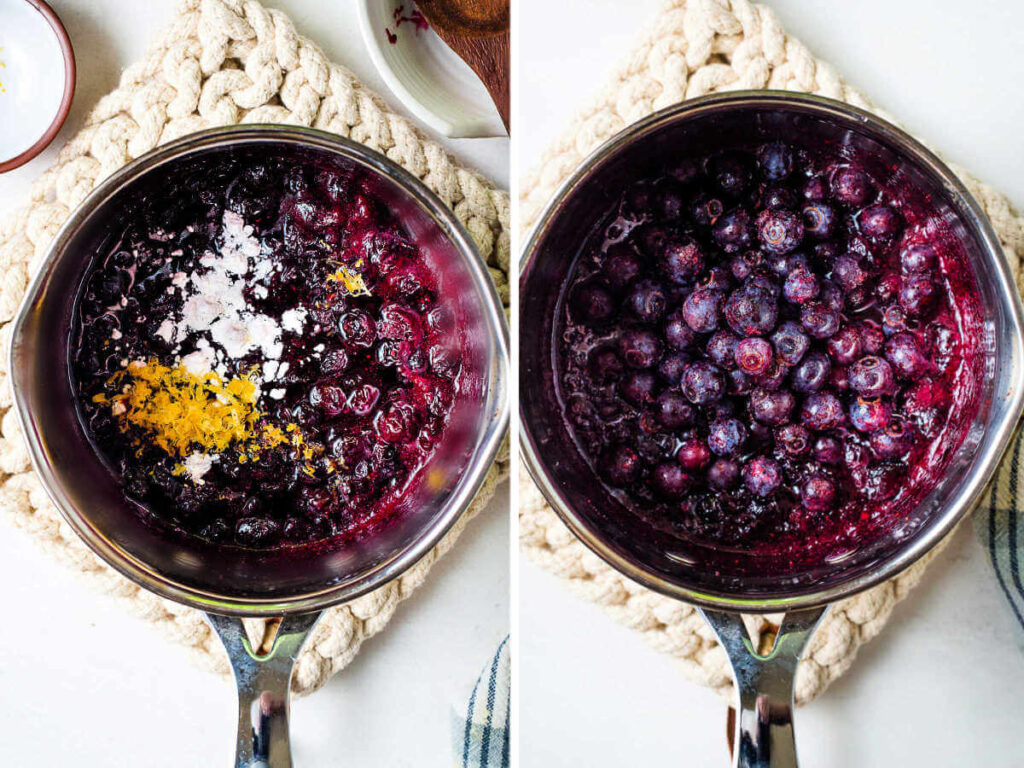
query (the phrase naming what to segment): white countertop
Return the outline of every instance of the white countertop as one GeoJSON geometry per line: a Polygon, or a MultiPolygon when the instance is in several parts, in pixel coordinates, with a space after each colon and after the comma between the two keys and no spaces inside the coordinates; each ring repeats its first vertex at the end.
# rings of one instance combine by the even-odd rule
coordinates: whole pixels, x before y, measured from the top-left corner
{"type": "MultiPolygon", "coordinates": [[[[896,610],[884,634],[863,648],[852,670],[817,701],[797,713],[797,733],[803,764],[820,768],[983,765],[991,768],[1020,765],[1020,691],[1024,690],[1024,657],[1013,621],[973,530],[966,526],[929,569],[922,584],[896,610]]],[[[637,634],[615,624],[598,608],[575,599],[555,577],[524,561],[520,573],[519,673],[521,766],[550,768],[672,765],[690,768],[722,768],[729,764],[725,745],[725,704],[711,693],[684,680],[670,660],[650,649],[637,634]]],[[[1018,31],[1024,27],[1024,6],[999,1],[910,3],[864,0],[856,3],[768,0],[789,32],[832,63],[856,85],[944,153],[1009,194],[1018,206],[1024,207],[1024,157],[1020,127],[1024,120],[1020,87],[1024,74],[1018,31]]],[[[659,0],[591,0],[587,4],[517,0],[520,47],[518,51],[520,171],[525,171],[603,83],[603,76],[622,58],[659,8],[659,0]]]]}
{"type": "MultiPolygon", "coordinates": [[[[35,549],[30,539],[0,515],[0,583],[4,584],[5,631],[0,632],[0,740],[3,765],[30,768],[65,766],[145,768],[230,765],[234,749],[235,703],[232,683],[194,668],[183,650],[160,639],[146,623],[129,616],[111,600],[79,584],[72,573],[35,549]]],[[[475,679],[508,630],[508,536],[507,491],[503,489],[479,518],[470,524],[456,548],[435,567],[427,584],[399,609],[384,633],[368,641],[353,664],[315,695],[295,702],[291,712],[296,766],[451,766],[450,723],[452,705],[465,701],[475,679]]],[[[148,42],[172,17],[173,0],[50,0],[69,30],[78,58],[78,88],[69,121],[51,148],[26,166],[0,177],[0,215],[22,201],[32,180],[52,162],[60,145],[78,129],[95,100],[116,86],[121,69],[141,57],[148,42]]],[[[313,35],[330,58],[343,64],[397,107],[367,58],[352,3],[306,0],[275,0],[267,4],[290,13],[300,32],[313,35]]],[[[459,158],[504,186],[508,184],[507,138],[445,141],[459,158]]]]}

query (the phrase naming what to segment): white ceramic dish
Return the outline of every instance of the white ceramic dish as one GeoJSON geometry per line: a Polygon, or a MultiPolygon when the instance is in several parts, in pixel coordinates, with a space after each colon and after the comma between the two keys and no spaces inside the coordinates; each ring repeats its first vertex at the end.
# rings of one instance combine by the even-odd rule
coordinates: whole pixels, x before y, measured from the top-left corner
{"type": "Polygon", "coordinates": [[[75,66],[69,38],[58,18],[46,4],[37,0],[0,0],[0,116],[0,172],[10,170],[27,162],[50,143],[59,130],[69,110],[75,84],[75,66]]]}
{"type": "Polygon", "coordinates": [[[415,7],[412,0],[359,0],[359,18],[363,36],[372,60],[388,87],[417,118],[441,134],[454,138],[470,138],[506,136],[506,132],[487,90],[472,70],[431,30],[418,30],[414,23],[404,22],[396,25],[396,15],[407,16],[415,7]]]}

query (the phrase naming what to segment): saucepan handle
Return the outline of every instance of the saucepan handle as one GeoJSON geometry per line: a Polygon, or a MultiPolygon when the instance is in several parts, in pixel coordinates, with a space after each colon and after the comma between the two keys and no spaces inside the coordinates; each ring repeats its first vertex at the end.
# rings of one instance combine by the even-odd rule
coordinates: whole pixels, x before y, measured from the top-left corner
{"type": "Polygon", "coordinates": [[[285,617],[282,621],[270,649],[262,654],[252,648],[240,618],[208,614],[208,619],[225,646],[236,680],[239,702],[238,726],[235,768],[292,768],[289,737],[289,687],[294,664],[307,637],[323,613],[316,612],[285,617]]]}
{"type": "Polygon", "coordinates": [[[828,607],[785,613],[773,648],[766,654],[761,654],[753,645],[740,614],[707,609],[702,610],[703,615],[718,637],[729,658],[739,695],[739,705],[733,744],[733,765],[737,768],[798,768],[793,726],[794,691],[797,663],[816,627],[828,607]]]}

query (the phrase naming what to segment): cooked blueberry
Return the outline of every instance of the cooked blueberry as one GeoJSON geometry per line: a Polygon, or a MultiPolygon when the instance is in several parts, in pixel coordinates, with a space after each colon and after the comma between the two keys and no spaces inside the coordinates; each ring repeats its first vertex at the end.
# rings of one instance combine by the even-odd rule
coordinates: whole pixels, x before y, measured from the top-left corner
{"type": "Polygon", "coordinates": [[[797,207],[798,200],[797,196],[790,188],[780,184],[773,183],[765,186],[761,194],[760,201],[761,207],[768,209],[781,208],[792,209],[797,207]]]}
{"type": "Polygon", "coordinates": [[[665,340],[670,348],[681,351],[686,349],[694,342],[695,334],[688,324],[681,308],[674,311],[668,318],[664,327],[664,334],[665,340]]]}
{"type": "Polygon", "coordinates": [[[667,303],[665,292],[661,285],[653,281],[645,280],[637,283],[626,296],[624,304],[632,314],[640,320],[647,323],[656,323],[664,317],[666,311],[667,303]]]}
{"type": "Polygon", "coordinates": [[[711,452],[706,442],[696,438],[690,438],[682,442],[676,455],[676,460],[683,469],[692,472],[703,469],[711,460],[711,452]]]}
{"type": "Polygon", "coordinates": [[[653,187],[654,201],[660,218],[671,221],[678,219],[682,215],[684,200],[683,184],[671,177],[664,177],[656,181],[653,187]]]}
{"type": "Polygon", "coordinates": [[[698,288],[689,295],[683,303],[683,317],[690,328],[695,333],[710,333],[718,328],[719,316],[722,304],[722,292],[707,288],[698,288]]]}
{"type": "Polygon", "coordinates": [[[824,464],[837,465],[841,463],[843,459],[843,447],[839,440],[833,437],[826,435],[821,435],[815,441],[813,448],[814,459],[824,464]]]}
{"type": "Polygon", "coordinates": [[[770,495],[782,484],[782,472],[777,462],[769,457],[759,456],[748,462],[743,469],[743,476],[744,484],[751,493],[762,498],[770,495]]]}
{"type": "Polygon", "coordinates": [[[662,497],[675,499],[684,496],[692,484],[692,478],[677,464],[670,462],[664,462],[657,465],[651,473],[650,483],[653,489],[662,497]]]}
{"type": "Polygon", "coordinates": [[[679,393],[674,391],[666,391],[657,397],[655,404],[655,412],[658,420],[661,424],[669,429],[677,429],[692,426],[695,419],[693,406],[679,393]]]}
{"type": "MultiPolygon", "coordinates": [[[[826,549],[854,539],[891,511],[888,502],[938,469],[936,462],[959,391],[953,387],[975,349],[957,324],[972,311],[958,297],[966,286],[958,271],[941,271],[959,255],[940,258],[932,233],[941,230],[928,201],[911,189],[880,188],[866,170],[856,148],[787,145],[772,136],[756,148],[704,156],[686,151],[689,162],[666,155],[660,177],[628,189],[609,223],[580,254],[580,276],[569,285],[570,298],[583,286],[596,285],[614,299],[611,313],[599,321],[583,321],[570,310],[554,338],[560,341],[566,420],[601,477],[622,489],[635,509],[666,533],[755,552],[766,542],[783,557],[795,557],[802,546],[826,549]],[[634,468],[607,479],[614,452],[624,452],[634,468]]],[[[346,344],[345,352],[354,362],[359,355],[346,344]]]]}
{"type": "Polygon", "coordinates": [[[768,426],[778,426],[788,421],[795,407],[795,399],[791,393],[785,390],[773,391],[758,388],[751,393],[749,403],[751,415],[755,420],[768,426]]]}
{"type": "Polygon", "coordinates": [[[773,361],[774,355],[771,343],[764,339],[756,337],[748,337],[739,341],[735,350],[735,361],[737,366],[746,373],[752,376],[759,376],[767,372],[773,361]]]}
{"type": "Polygon", "coordinates": [[[608,255],[604,263],[602,271],[605,280],[611,289],[618,291],[622,291],[641,274],[642,270],[640,258],[629,244],[620,243],[609,248],[608,255]]]}
{"type": "Polygon", "coordinates": [[[937,299],[938,288],[932,279],[924,275],[909,275],[904,278],[899,294],[899,304],[909,316],[919,317],[929,312],[933,307],[937,299]]]}
{"type": "Polygon", "coordinates": [[[727,330],[722,330],[713,334],[706,345],[706,353],[710,360],[720,367],[726,369],[735,368],[736,364],[735,360],[736,348],[740,340],[737,335],[727,330]]]}
{"type": "Polygon", "coordinates": [[[654,366],[662,356],[663,350],[663,345],[660,339],[653,333],[647,330],[639,329],[627,329],[620,334],[618,340],[619,354],[629,367],[640,369],[645,369],[654,366]]]}
{"type": "Polygon", "coordinates": [[[614,302],[609,292],[601,286],[594,284],[581,286],[576,292],[572,301],[573,314],[578,320],[588,323],[598,322],[609,318],[614,311],[614,302]]]}
{"type": "Polygon", "coordinates": [[[751,173],[745,162],[738,154],[726,153],[713,158],[708,165],[708,174],[721,192],[732,197],[738,197],[749,186],[751,179],[751,173]]]}
{"type": "Polygon", "coordinates": [[[810,345],[810,339],[799,324],[792,321],[783,321],[771,336],[771,340],[774,346],[776,356],[788,365],[796,365],[802,360],[810,345]]]}
{"type": "Polygon", "coordinates": [[[623,375],[624,369],[623,363],[614,350],[607,348],[597,348],[589,354],[589,369],[591,374],[598,383],[605,384],[616,381],[623,375]]]}
{"type": "Polygon", "coordinates": [[[852,291],[862,286],[866,279],[866,274],[862,268],[855,254],[847,253],[837,258],[833,265],[832,278],[844,291],[852,291]]]}
{"type": "Polygon", "coordinates": [[[915,436],[913,427],[902,420],[892,419],[884,428],[870,433],[870,444],[873,451],[880,459],[896,459],[905,455],[913,445],[915,436]]]}
{"type": "Polygon", "coordinates": [[[865,353],[872,355],[877,355],[881,353],[883,349],[886,337],[882,328],[872,321],[862,321],[859,326],[865,353]]]}
{"type": "Polygon", "coordinates": [[[915,338],[908,333],[897,333],[885,343],[885,356],[899,375],[906,379],[917,379],[929,371],[930,365],[915,338]]]}
{"type": "Polygon", "coordinates": [[[861,233],[867,237],[877,240],[892,238],[899,233],[902,228],[902,217],[892,208],[883,204],[877,204],[863,209],[858,216],[858,223],[861,233]]]}
{"type": "Polygon", "coordinates": [[[699,405],[706,405],[719,401],[725,392],[725,382],[722,370],[710,362],[693,362],[684,370],[680,386],[683,393],[692,404],[699,405]]]}
{"type": "Polygon", "coordinates": [[[710,486],[718,490],[728,490],[734,487],[740,479],[740,466],[734,461],[729,459],[717,459],[707,471],[707,481],[710,486]]]}
{"type": "Polygon", "coordinates": [[[776,298],[760,286],[752,285],[748,283],[730,293],[723,307],[724,316],[731,329],[741,336],[767,335],[774,329],[778,315],[778,304],[776,298]]]}
{"type": "Polygon", "coordinates": [[[859,395],[856,400],[850,405],[849,414],[851,424],[858,430],[864,432],[873,432],[885,428],[888,424],[891,413],[891,406],[881,398],[866,398],[859,395]]]}
{"type": "Polygon", "coordinates": [[[744,208],[736,208],[721,215],[715,222],[712,228],[712,234],[716,244],[728,253],[734,253],[749,248],[753,240],[751,219],[749,214],[744,208]]]}
{"type": "Polygon", "coordinates": [[[788,254],[795,250],[800,244],[804,235],[804,225],[801,217],[790,211],[783,209],[766,209],[759,214],[756,221],[756,226],[759,240],[763,249],[769,253],[780,254],[788,254]]]}
{"type": "Polygon", "coordinates": [[[651,224],[645,224],[635,229],[631,235],[631,237],[640,251],[650,259],[655,260],[659,259],[662,255],[669,242],[670,232],[663,226],[651,224]]]}
{"type": "Polygon", "coordinates": [[[692,197],[688,205],[690,215],[694,222],[703,227],[711,227],[724,212],[724,204],[720,199],[701,192],[692,197]]]}
{"type": "Polygon", "coordinates": [[[756,155],[759,170],[763,178],[769,181],[780,181],[789,176],[793,171],[795,163],[795,156],[792,148],[781,142],[769,142],[758,148],[756,155]]]}
{"type": "Polygon", "coordinates": [[[624,486],[634,480],[639,474],[641,466],[641,461],[636,451],[626,445],[619,445],[606,452],[601,463],[601,469],[604,479],[612,485],[617,486],[624,486]]]}
{"type": "Polygon", "coordinates": [[[826,199],[829,193],[828,188],[828,184],[822,176],[810,176],[804,184],[801,191],[804,198],[810,201],[821,201],[826,199]]]}
{"type": "Polygon", "coordinates": [[[730,271],[720,265],[709,269],[698,278],[697,287],[700,288],[720,291],[724,294],[733,287],[734,282],[730,271]]]}
{"type": "Polygon", "coordinates": [[[808,334],[817,339],[825,339],[835,334],[839,329],[841,320],[838,312],[828,307],[822,301],[814,301],[804,305],[801,310],[801,324],[808,334]]]}
{"type": "Polygon", "coordinates": [[[828,352],[834,361],[840,365],[848,365],[860,358],[863,352],[863,339],[858,327],[851,325],[847,325],[840,328],[840,330],[827,341],[828,352]]]}
{"type": "Polygon", "coordinates": [[[677,386],[681,379],[683,371],[687,365],[691,362],[691,356],[685,353],[675,353],[665,355],[657,365],[658,374],[664,382],[670,385],[677,386]]]}
{"type": "Polygon", "coordinates": [[[729,262],[729,270],[736,281],[744,281],[752,275],[765,268],[764,257],[760,251],[756,250],[748,250],[730,257],[729,262]]]}
{"type": "Polygon", "coordinates": [[[804,304],[816,297],[820,290],[820,284],[817,277],[809,270],[805,268],[798,268],[789,273],[783,284],[783,296],[789,302],[797,304],[804,304]]]}
{"type": "Polygon", "coordinates": [[[809,511],[815,513],[825,512],[833,508],[836,502],[837,489],[834,482],[823,475],[817,474],[811,474],[802,484],[800,489],[801,501],[804,507],[809,511]]]}
{"type": "Polygon", "coordinates": [[[830,179],[831,192],[834,199],[851,207],[859,207],[864,205],[872,196],[874,192],[874,187],[869,177],[863,172],[858,169],[847,166],[835,168],[830,179]]]}
{"type": "Polygon", "coordinates": [[[357,347],[367,348],[373,345],[377,337],[375,320],[364,310],[354,309],[342,315],[339,321],[339,329],[344,340],[357,347]]]}
{"type": "Polygon", "coordinates": [[[934,270],[938,261],[935,249],[930,243],[913,243],[904,248],[900,254],[900,260],[903,271],[909,274],[928,274],[934,270]]]}
{"type": "Polygon", "coordinates": [[[241,519],[237,523],[235,529],[235,536],[238,543],[248,546],[266,546],[276,541],[280,534],[280,523],[270,518],[254,518],[250,517],[241,519]]]}
{"type": "Polygon", "coordinates": [[[797,424],[785,424],[777,429],[775,435],[775,444],[781,448],[786,455],[795,458],[801,457],[807,454],[811,448],[811,434],[804,426],[797,424]]]}
{"type": "Polygon", "coordinates": [[[891,305],[884,308],[882,312],[882,330],[884,335],[888,337],[906,330],[907,326],[907,317],[905,311],[898,305],[891,305]]]}
{"type": "Polygon", "coordinates": [[[813,392],[805,398],[801,413],[801,420],[804,426],[814,431],[825,431],[833,429],[840,425],[844,419],[843,406],[835,396],[826,392],[813,392]]]}
{"type": "Polygon", "coordinates": [[[849,381],[851,388],[864,397],[875,397],[892,394],[895,387],[895,380],[891,365],[884,359],[873,355],[863,357],[849,367],[849,381]]]}
{"type": "Polygon", "coordinates": [[[705,267],[705,256],[699,244],[690,237],[670,238],[666,243],[661,255],[657,261],[658,270],[665,279],[677,284],[686,284],[694,280],[705,267]]]}
{"type": "Polygon", "coordinates": [[[726,457],[736,455],[743,446],[748,434],[747,429],[739,419],[731,417],[723,417],[715,420],[708,427],[707,445],[715,455],[726,457]]]}
{"type": "Polygon", "coordinates": [[[640,406],[649,403],[653,400],[657,385],[654,375],[647,371],[636,371],[625,376],[619,383],[619,390],[625,400],[636,406],[640,406]]]}
{"type": "Polygon", "coordinates": [[[804,232],[807,236],[817,240],[822,240],[832,236],[836,225],[837,216],[833,208],[824,202],[813,201],[805,204],[802,209],[804,232]]]}

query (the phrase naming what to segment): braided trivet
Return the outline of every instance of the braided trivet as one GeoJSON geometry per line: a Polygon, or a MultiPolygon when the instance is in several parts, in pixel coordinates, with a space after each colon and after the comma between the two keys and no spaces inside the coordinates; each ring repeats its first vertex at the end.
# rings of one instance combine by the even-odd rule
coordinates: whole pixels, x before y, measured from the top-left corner
{"type": "MultiPolygon", "coordinates": [[[[330,62],[312,42],[298,35],[287,15],[252,0],[182,0],[175,22],[155,43],[144,60],[125,70],[118,88],[100,100],[81,131],[62,150],[56,163],[33,184],[29,204],[0,224],[0,358],[6,366],[11,320],[26,288],[28,276],[45,253],[61,224],[97,183],[119,167],[161,143],[202,128],[239,123],[287,123],[311,126],[349,137],[383,153],[424,181],[455,213],[473,237],[507,306],[510,245],[508,196],[471,171],[461,167],[435,142],[426,138],[410,121],[391,112],[380,98],[363,87],[348,70],[330,62]]],[[[203,663],[226,673],[228,668],[222,647],[199,613],[141,590],[95,558],[58,514],[33,474],[14,412],[5,369],[0,372],[0,507],[42,544],[157,625],[162,634],[195,649],[203,663]]],[[[469,519],[485,505],[508,472],[508,451],[504,447],[468,512],[436,548],[399,579],[351,603],[330,610],[318,626],[298,663],[291,687],[299,693],[311,692],[351,661],[365,639],[383,629],[401,601],[422,583],[433,563],[452,546],[469,519]]],[[[267,629],[264,620],[247,621],[247,631],[259,645],[267,629]]]]}
{"type": "MultiPolygon", "coordinates": [[[[654,25],[596,100],[576,117],[569,129],[540,159],[536,172],[523,179],[520,189],[522,227],[530,228],[553,193],[591,151],[632,122],[684,99],[720,91],[770,88],[818,94],[869,109],[889,120],[893,119],[844,82],[832,67],[815,59],[800,42],[786,35],[774,13],[769,8],[740,0],[668,0],[654,25]]],[[[611,569],[582,545],[557,518],[524,472],[520,478],[520,534],[523,551],[533,560],[566,580],[578,595],[604,606],[614,619],[642,633],[653,647],[676,658],[687,677],[730,697],[731,676],[724,652],[718,647],[705,623],[692,607],[650,592],[611,569]]],[[[797,675],[797,700],[803,703],[812,699],[850,667],[859,646],[879,633],[895,605],[917,584],[930,557],[924,559],[891,581],[833,607],[812,642],[797,675]]],[[[953,167],[991,219],[1020,286],[1019,258],[1024,252],[1024,220],[1013,211],[1008,200],[961,169],[953,167]]],[[[775,628],[767,617],[748,617],[747,626],[757,638],[775,628]]]]}

